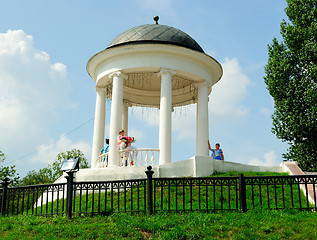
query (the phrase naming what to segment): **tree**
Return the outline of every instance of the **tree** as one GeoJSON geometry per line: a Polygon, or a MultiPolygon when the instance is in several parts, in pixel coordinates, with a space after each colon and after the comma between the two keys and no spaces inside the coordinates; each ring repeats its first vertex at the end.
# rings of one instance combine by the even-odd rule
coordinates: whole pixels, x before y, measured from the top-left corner
{"type": "Polygon", "coordinates": [[[85,168],[89,168],[89,164],[87,159],[81,151],[76,149],[72,149],[74,150],[59,153],[56,160],[52,165],[51,167],[52,171],[52,175],[55,180],[62,175],[62,172],[60,171],[61,165],[64,159],[75,158],[79,158],[79,168],[81,169],[85,168]]]}
{"type": "Polygon", "coordinates": [[[62,172],[60,171],[61,165],[64,159],[79,157],[79,167],[80,169],[89,167],[88,161],[87,159],[81,151],[76,149],[74,149],[69,151],[59,153],[57,156],[55,161],[51,164],[50,164],[46,167],[41,169],[37,172],[34,170],[28,172],[26,176],[21,180],[19,185],[23,186],[26,185],[44,184],[48,183],[52,183],[57,180],[61,175],[62,177],[62,172]]]}
{"type": "Polygon", "coordinates": [[[19,179],[19,174],[16,172],[15,165],[11,166],[1,166],[2,162],[3,164],[6,158],[5,154],[1,151],[0,152],[0,181],[1,181],[6,177],[10,179],[10,184],[11,186],[15,186],[18,183],[19,179]]]}
{"type": "Polygon", "coordinates": [[[287,153],[283,155],[284,159],[297,161],[300,167],[306,171],[317,171],[317,81],[317,0],[287,0],[288,5],[285,10],[290,22],[283,20],[281,24],[281,34],[284,41],[280,42],[274,37],[272,44],[268,46],[268,62],[265,68],[266,75],[264,79],[270,94],[274,100],[273,126],[272,131],[276,136],[289,144],[289,148],[287,153]]]}

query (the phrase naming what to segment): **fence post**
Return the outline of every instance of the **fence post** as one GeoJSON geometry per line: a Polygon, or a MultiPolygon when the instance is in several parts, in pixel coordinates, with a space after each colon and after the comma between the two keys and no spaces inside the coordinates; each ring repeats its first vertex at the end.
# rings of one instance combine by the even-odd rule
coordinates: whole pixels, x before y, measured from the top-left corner
{"type": "Polygon", "coordinates": [[[240,212],[245,212],[247,211],[246,194],[246,190],[245,179],[243,175],[244,174],[239,174],[239,192],[240,208],[240,212]]]}
{"type": "Polygon", "coordinates": [[[64,177],[67,179],[67,187],[66,204],[66,215],[70,220],[72,217],[72,203],[73,185],[73,176],[74,172],[70,171],[66,173],[69,175],[64,177]]]}
{"type": "Polygon", "coordinates": [[[1,183],[3,187],[1,202],[1,208],[0,210],[2,215],[6,214],[5,213],[6,206],[7,190],[9,184],[11,183],[9,181],[10,179],[6,177],[2,180],[4,181],[1,183]]]}
{"type": "Polygon", "coordinates": [[[153,198],[152,181],[152,176],[154,173],[154,171],[152,171],[152,166],[148,166],[147,169],[149,170],[145,171],[145,172],[147,176],[147,203],[148,211],[148,215],[152,215],[153,213],[153,198]]]}

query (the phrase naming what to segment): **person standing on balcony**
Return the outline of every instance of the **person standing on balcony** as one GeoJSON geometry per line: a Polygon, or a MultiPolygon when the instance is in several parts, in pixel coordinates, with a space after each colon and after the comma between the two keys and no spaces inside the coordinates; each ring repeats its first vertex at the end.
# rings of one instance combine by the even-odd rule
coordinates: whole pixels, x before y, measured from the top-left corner
{"type": "Polygon", "coordinates": [[[210,156],[214,157],[212,158],[216,160],[220,160],[224,161],[224,157],[222,149],[220,149],[220,144],[218,143],[215,144],[215,149],[212,149],[208,140],[208,146],[210,151],[212,151],[212,155],[210,156]]]}
{"type": "Polygon", "coordinates": [[[100,154],[98,155],[101,155],[107,153],[109,150],[109,139],[105,139],[105,141],[106,145],[100,150],[100,154]]]}
{"type": "MultiPolygon", "coordinates": [[[[128,158],[129,157],[131,161],[131,165],[134,165],[133,161],[135,156],[134,155],[134,151],[138,149],[136,147],[131,145],[131,143],[135,141],[134,138],[134,137],[125,136],[124,133],[125,133],[124,129],[120,129],[119,132],[119,134],[117,138],[117,143],[120,150],[131,150],[124,155],[128,158]]],[[[137,156],[137,153],[136,154],[137,156]]]]}
{"type": "MultiPolygon", "coordinates": [[[[99,156],[106,154],[109,150],[109,139],[105,139],[105,141],[106,145],[100,150],[100,152],[99,156]]],[[[108,156],[104,156],[104,158],[106,161],[106,166],[108,166],[108,156]]]]}

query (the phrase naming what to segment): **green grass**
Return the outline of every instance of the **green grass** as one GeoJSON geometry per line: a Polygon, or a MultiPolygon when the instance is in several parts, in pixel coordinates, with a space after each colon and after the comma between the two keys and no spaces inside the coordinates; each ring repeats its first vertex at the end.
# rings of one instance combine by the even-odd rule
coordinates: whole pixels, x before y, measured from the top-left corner
{"type": "MultiPolygon", "coordinates": [[[[154,195],[155,202],[154,207],[155,212],[166,211],[171,212],[175,211],[180,212],[197,211],[210,211],[214,212],[231,210],[235,211],[239,211],[239,201],[236,192],[237,186],[230,184],[227,179],[217,180],[213,178],[209,181],[215,181],[208,184],[200,183],[198,184],[186,185],[186,178],[182,178],[172,183],[166,183],[155,188],[154,195]],[[168,184],[172,187],[168,192],[168,184]]],[[[105,192],[105,188],[99,193],[96,189],[94,195],[90,194],[85,194],[85,188],[83,188],[82,194],[76,193],[73,215],[77,216],[83,213],[95,213],[99,212],[103,215],[108,215],[117,212],[141,211],[146,212],[146,203],[144,200],[144,193],[142,185],[139,189],[133,186],[133,189],[126,192],[105,192]]],[[[296,185],[261,185],[247,186],[247,203],[248,209],[270,209],[293,208],[307,207],[307,202],[305,197],[296,185]],[[293,190],[293,200],[289,193],[293,190]]],[[[35,214],[46,213],[56,213],[57,203],[59,207],[59,212],[65,213],[66,203],[65,199],[46,204],[32,210],[35,214]],[[64,210],[62,211],[62,205],[64,210]]],[[[277,176],[281,173],[265,172],[242,172],[246,176],[277,176]]],[[[241,172],[229,172],[225,173],[217,173],[211,177],[237,177],[241,172]]],[[[29,209],[27,214],[31,214],[31,209],[29,209]]]]}
{"type": "Polygon", "coordinates": [[[245,176],[285,176],[290,175],[286,172],[251,172],[239,172],[235,171],[225,172],[219,172],[215,171],[213,175],[211,175],[211,177],[215,176],[216,177],[237,177],[240,175],[238,174],[243,174],[245,176]]]}
{"type": "Polygon", "coordinates": [[[0,238],[7,239],[317,239],[317,213],[307,212],[302,212],[294,210],[266,211],[251,210],[246,213],[200,213],[174,214],[157,214],[149,217],[142,215],[132,215],[123,213],[107,216],[85,217],[74,217],[71,221],[64,217],[52,217],[48,218],[31,216],[20,216],[0,217],[0,238]]]}
{"type": "MultiPolygon", "coordinates": [[[[100,207],[104,212],[105,216],[97,215],[89,217],[79,212],[91,211],[93,204],[95,211],[98,207],[97,202],[99,197],[98,192],[92,201],[92,194],[82,196],[83,201],[80,208],[78,204],[79,196],[76,197],[76,212],[71,220],[63,216],[52,216],[47,218],[38,216],[16,216],[0,217],[0,239],[127,239],[252,239],[317,239],[317,213],[290,209],[271,211],[261,208],[260,202],[256,203],[257,208],[244,213],[223,211],[217,211],[210,213],[205,212],[169,213],[160,211],[150,217],[144,214],[116,213],[118,201],[120,203],[119,210],[124,210],[123,199],[127,200],[127,210],[137,208],[136,195],[144,196],[135,189],[126,193],[113,193],[114,207],[113,210],[107,201],[111,198],[111,193],[101,193],[100,198],[102,203],[100,207]]],[[[177,186],[177,192],[175,186],[171,188],[171,197],[181,196],[183,189],[187,192],[190,187],[177,186]]],[[[192,186],[194,203],[193,208],[197,208],[199,204],[197,190],[200,186],[192,186]]],[[[169,195],[163,185],[163,189],[158,187],[155,192],[159,197],[162,190],[164,202],[169,195]]],[[[43,206],[41,210],[49,212],[56,207],[57,201],[43,206]]],[[[216,177],[238,176],[237,171],[227,173],[215,173],[216,177]]],[[[281,175],[277,173],[242,173],[247,176],[281,175]]],[[[280,187],[276,189],[268,189],[271,200],[274,206],[274,192],[283,189],[280,187]]],[[[223,194],[224,208],[230,203],[236,202],[223,194]]],[[[251,189],[247,187],[248,204],[250,203],[251,189]]],[[[201,191],[201,199],[206,200],[206,192],[201,191]]],[[[223,192],[228,192],[231,187],[222,186],[223,192]]],[[[179,197],[177,205],[183,206],[183,199],[179,197]]],[[[156,207],[161,208],[161,203],[158,198],[156,207]]],[[[186,197],[185,202],[185,208],[190,207],[186,197]]],[[[217,193],[215,197],[219,200],[222,196],[217,193]]],[[[258,189],[253,189],[254,194],[259,194],[258,189]]],[[[212,200],[213,196],[209,193],[208,197],[212,200]]],[[[207,192],[212,192],[212,186],[207,192]]],[[[59,206],[63,203],[59,199],[59,206]]],[[[221,207],[217,201],[217,208],[221,207]]],[[[143,208],[143,201],[139,206],[143,208]]],[[[166,208],[166,201],[162,204],[166,208]]],[[[265,190],[262,194],[266,195],[265,190]]],[[[200,204],[204,205],[203,200],[200,204]]]]}

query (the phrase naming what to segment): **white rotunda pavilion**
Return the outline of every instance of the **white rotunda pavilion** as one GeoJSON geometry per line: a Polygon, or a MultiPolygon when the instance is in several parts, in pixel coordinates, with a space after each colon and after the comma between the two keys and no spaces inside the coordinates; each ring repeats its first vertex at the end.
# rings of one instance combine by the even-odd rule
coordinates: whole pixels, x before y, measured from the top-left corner
{"type": "Polygon", "coordinates": [[[213,85],[219,81],[222,75],[222,67],[215,59],[205,53],[196,41],[187,34],[180,30],[170,26],[158,24],[158,17],[154,17],[155,23],[134,27],[120,34],[111,42],[107,48],[91,57],[87,64],[87,71],[96,84],[96,95],[95,118],[93,139],[91,168],[97,168],[101,166],[99,161],[103,161],[98,156],[104,143],[105,133],[105,104],[106,98],[111,99],[111,111],[109,136],[110,142],[108,156],[108,163],[102,167],[120,167],[122,164],[117,143],[118,130],[122,128],[128,131],[128,107],[139,106],[153,108],[158,108],[160,117],[159,122],[159,166],[171,164],[171,120],[173,108],[191,104],[197,104],[196,129],[196,156],[208,157],[208,147],[207,143],[209,134],[208,113],[208,97],[211,92],[213,85]]]}

